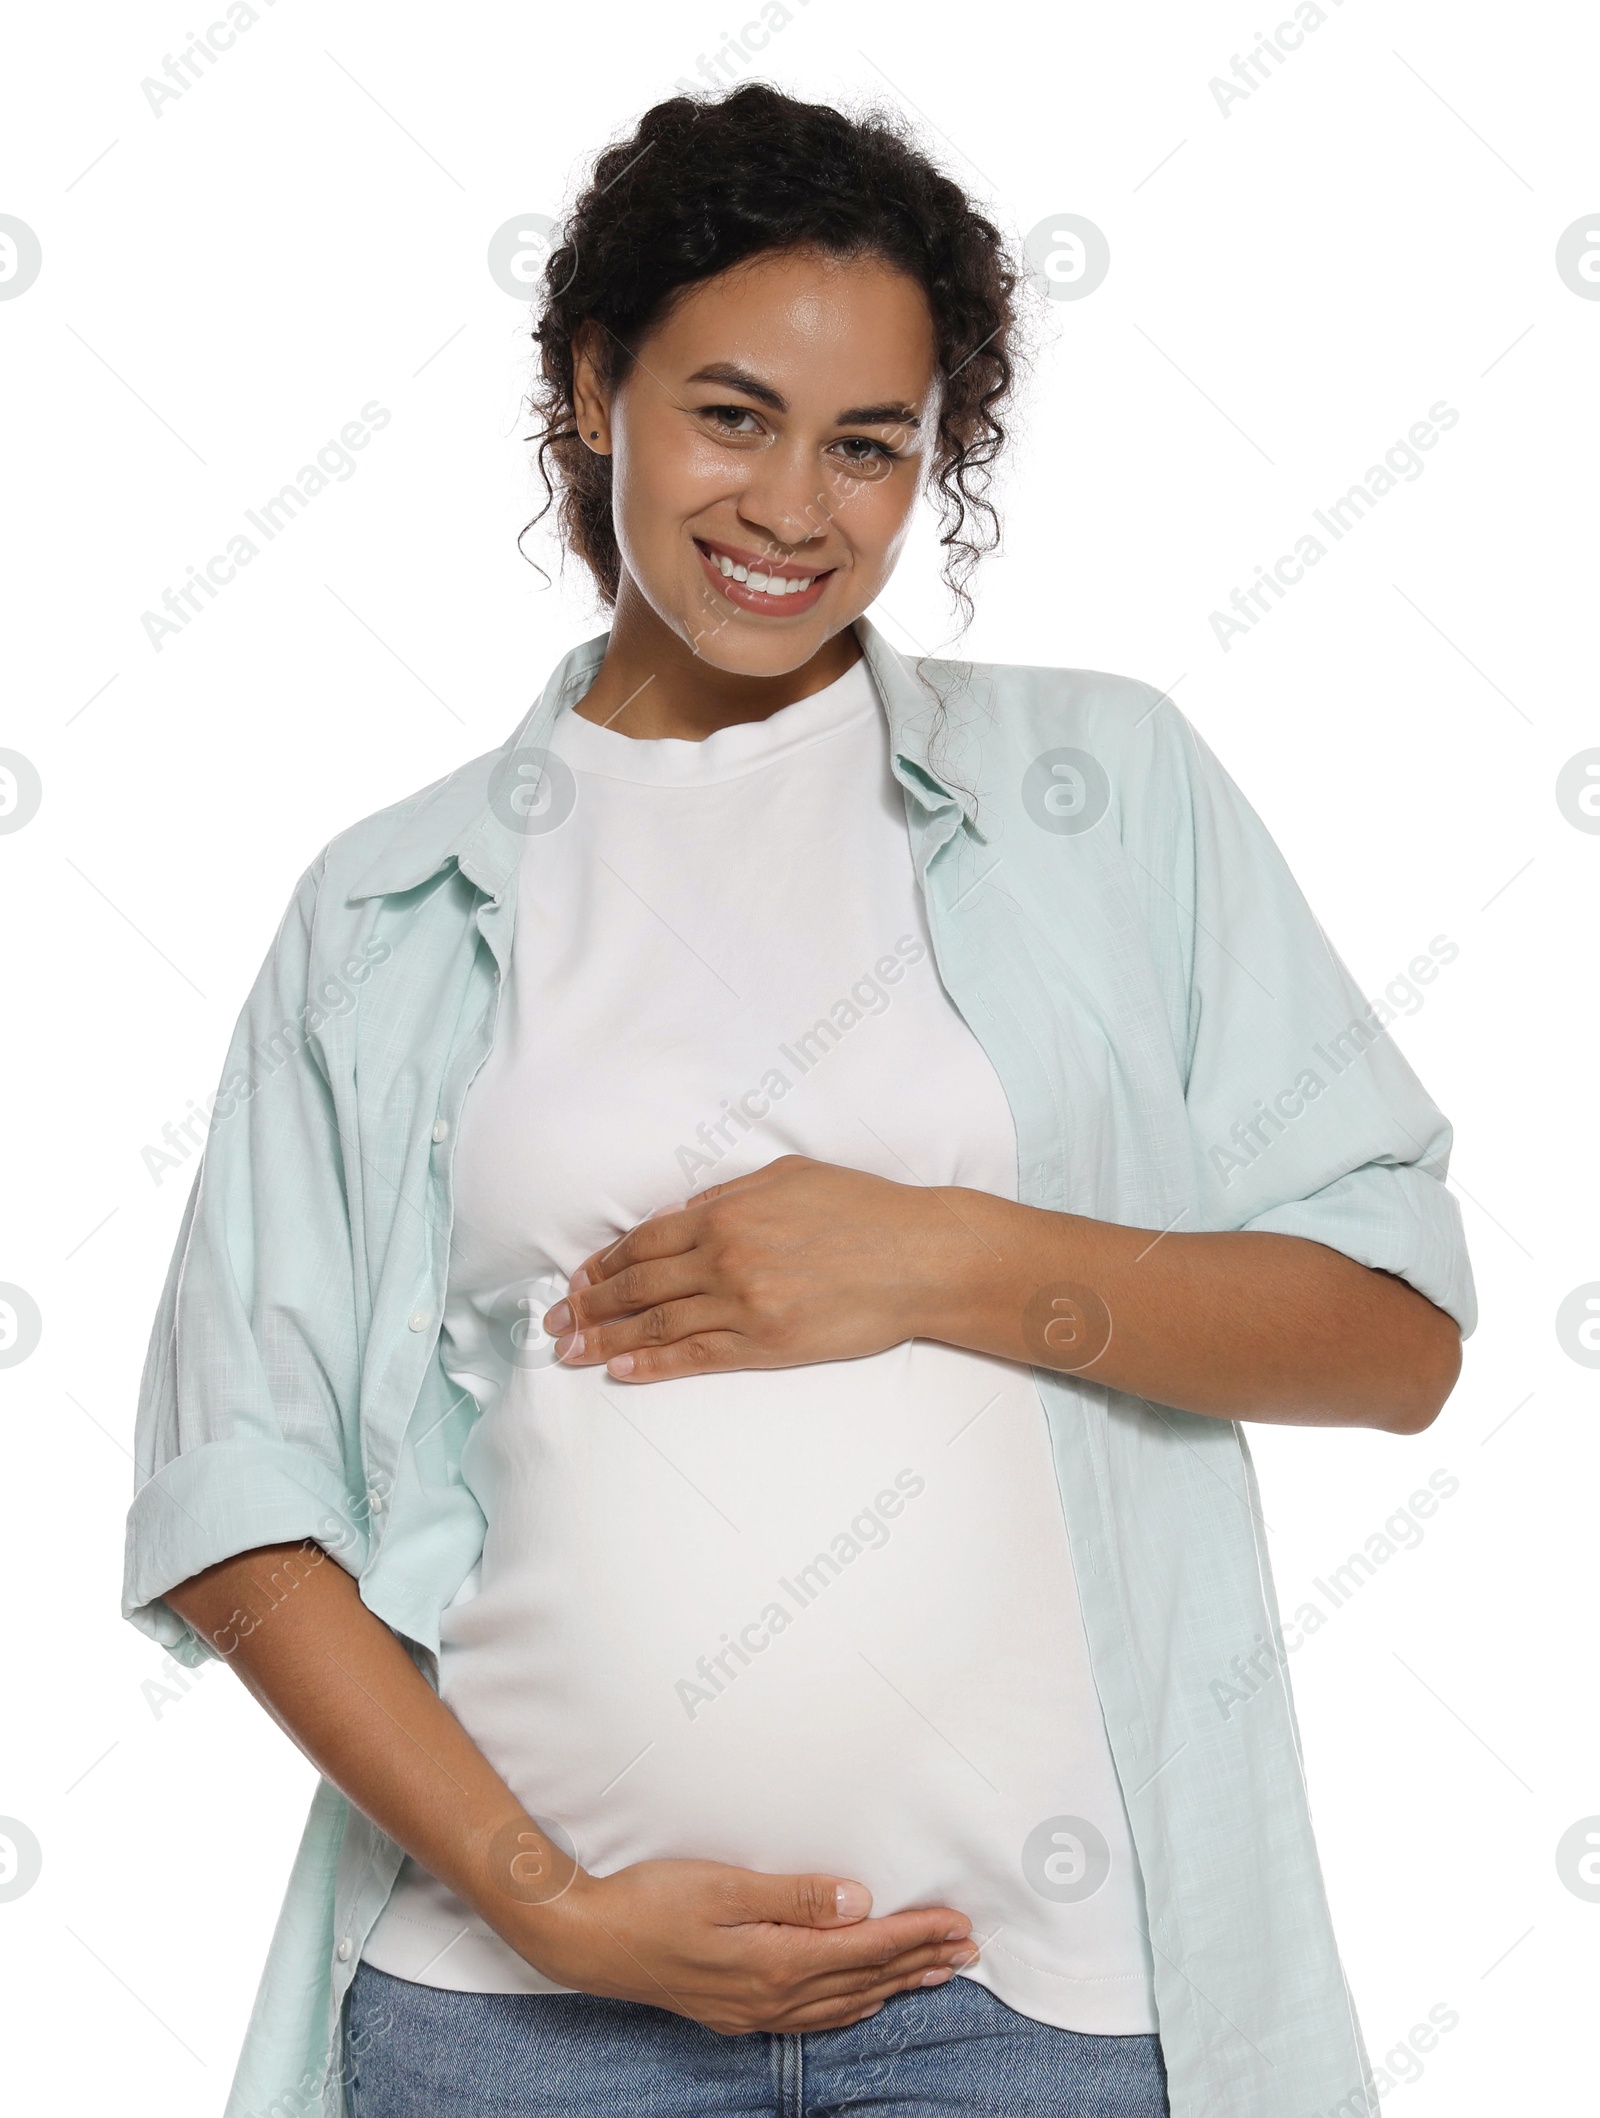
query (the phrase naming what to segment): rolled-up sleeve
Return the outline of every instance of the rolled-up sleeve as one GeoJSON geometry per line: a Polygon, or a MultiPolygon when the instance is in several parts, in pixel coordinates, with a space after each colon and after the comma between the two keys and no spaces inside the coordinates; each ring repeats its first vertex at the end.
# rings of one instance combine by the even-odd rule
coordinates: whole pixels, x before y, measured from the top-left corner
{"type": "MultiPolygon", "coordinates": [[[[1146,850],[1169,877],[1187,975],[1186,1095],[1202,1200],[1201,1225],[1216,1229],[1266,1231],[1314,1240],[1407,1281],[1470,1333],[1477,1321],[1473,1281],[1456,1200],[1446,1185],[1452,1131],[1388,1032],[1389,1009],[1367,999],[1323,933],[1277,846],[1242,793],[1191,726],[1170,707],[1164,715],[1170,806],[1164,851],[1146,850]]],[[[1427,966],[1429,984],[1456,951],[1446,936],[1407,950],[1427,966]]]]}
{"type": "Polygon", "coordinates": [[[141,1382],[135,1441],[137,1485],[126,1532],[123,1614],[182,1661],[195,1665],[211,1652],[164,1601],[165,1592],[220,1560],[261,1545],[315,1538],[353,1566],[365,1540],[351,1495],[360,1488],[356,1419],[359,1343],[355,1270],[339,1125],[321,1037],[322,1019],[307,995],[321,861],[304,875],[234,1029],[203,1152],[158,1307],[141,1382]]]}

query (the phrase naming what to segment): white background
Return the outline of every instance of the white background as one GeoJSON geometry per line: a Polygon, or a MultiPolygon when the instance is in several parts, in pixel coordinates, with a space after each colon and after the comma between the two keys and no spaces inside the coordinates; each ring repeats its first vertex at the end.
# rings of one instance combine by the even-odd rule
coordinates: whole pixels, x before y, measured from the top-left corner
{"type": "MultiPolygon", "coordinates": [[[[1460,1489],[1291,1662],[1341,1945],[1375,2059],[1443,2002],[1460,2020],[1385,2104],[1408,2118],[1587,2108],[1599,1907],[1562,1885],[1556,1842],[1600,1804],[1593,1721],[1594,1375],[1557,1343],[1557,1305],[1600,1273],[1589,1084],[1596,837],[1564,820],[1553,791],[1562,764],[1600,741],[1594,658],[1597,302],[1562,284],[1556,239],[1600,204],[1593,107],[1600,37],[1589,9],[1344,1],[1263,86],[1222,113],[1208,85],[1277,13],[1166,1],[1086,12],[794,0],[759,65],[787,89],[910,109],[936,152],[1014,238],[1067,211],[1106,231],[1112,270],[1090,298],[1032,303],[1041,348],[1007,475],[1005,552],[985,565],[970,655],[1123,671],[1167,685],[1263,813],[1333,939],[1371,994],[1441,933],[1460,951],[1394,1032],[1458,1130],[1455,1168],[1484,1308],[1454,1400],[1422,1438],[1254,1429],[1282,1601],[1291,1609],[1439,1468],[1460,1489]],[[1441,398],[1460,421],[1319,567],[1224,653],[1209,620],[1441,398]]],[[[527,314],[487,272],[488,239],[512,216],[559,212],[587,157],[741,25],[741,9],[257,4],[260,18],[200,82],[154,115],[141,88],[206,13],[93,3],[13,21],[5,54],[0,206],[38,233],[44,270],[0,315],[7,480],[4,744],[31,759],[44,783],[39,815],[0,842],[11,1022],[2,1280],[26,1288],[45,1320],[39,1350],[0,1376],[10,1660],[0,1801],[43,1845],[41,1880],[0,1909],[0,1963],[17,2105],[184,2117],[219,2112],[310,1790],[311,1772],[223,1668],[181,1685],[117,1613],[136,1379],[190,1172],[153,1182],[140,1153],[214,1086],[232,1022],[297,876],[331,833],[503,739],[566,646],[603,626],[578,578],[547,592],[514,547],[534,494],[526,463],[527,314]],[[140,618],[374,398],[394,415],[357,463],[157,654],[140,618]]],[[[873,614],[903,648],[951,636],[926,537],[873,614]]]]}

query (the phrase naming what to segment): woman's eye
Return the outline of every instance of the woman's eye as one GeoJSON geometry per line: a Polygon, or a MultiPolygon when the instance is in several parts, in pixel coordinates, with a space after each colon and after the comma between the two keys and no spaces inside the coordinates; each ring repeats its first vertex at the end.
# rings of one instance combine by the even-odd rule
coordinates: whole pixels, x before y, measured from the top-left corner
{"type": "Polygon", "coordinates": [[[759,433],[760,427],[756,414],[747,407],[735,405],[720,405],[703,408],[702,416],[707,418],[722,432],[729,435],[739,434],[746,435],[759,433]],[[741,421],[750,421],[751,425],[741,426],[741,421]]]}
{"type": "Polygon", "coordinates": [[[876,482],[885,479],[896,465],[905,460],[899,452],[870,437],[860,436],[844,436],[834,445],[836,460],[844,466],[844,475],[861,483],[876,482]]]}
{"type": "Polygon", "coordinates": [[[855,436],[843,438],[837,446],[844,452],[846,461],[857,466],[881,463],[886,465],[898,460],[896,453],[885,445],[869,437],[855,436]]]}

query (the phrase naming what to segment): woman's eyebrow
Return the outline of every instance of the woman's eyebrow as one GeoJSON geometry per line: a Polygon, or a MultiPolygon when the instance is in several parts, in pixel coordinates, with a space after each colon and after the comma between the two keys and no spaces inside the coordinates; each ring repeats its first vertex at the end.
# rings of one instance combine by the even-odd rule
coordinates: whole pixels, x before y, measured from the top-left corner
{"type": "MultiPolygon", "coordinates": [[[[775,411],[786,412],[790,407],[781,394],[749,371],[732,362],[719,362],[706,365],[687,378],[688,383],[719,382],[735,388],[775,411]]],[[[836,415],[834,423],[840,425],[916,424],[920,416],[918,409],[898,402],[849,408],[836,415]]]]}

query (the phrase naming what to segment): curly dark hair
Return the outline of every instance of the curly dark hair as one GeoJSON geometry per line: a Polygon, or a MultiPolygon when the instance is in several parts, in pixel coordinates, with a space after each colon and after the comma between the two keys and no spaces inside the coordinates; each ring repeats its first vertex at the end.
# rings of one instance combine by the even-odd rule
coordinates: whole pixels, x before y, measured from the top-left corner
{"type": "Polygon", "coordinates": [[[536,327],[540,369],[529,403],[546,501],[521,534],[525,537],[555,505],[561,543],[586,563],[608,608],[616,601],[621,562],[612,519],[612,460],[587,449],[574,422],[573,340],[582,325],[599,323],[593,341],[602,381],[609,389],[625,376],[641,344],[681,291],[757,254],[804,246],[844,260],[875,255],[921,285],[932,314],[941,389],[929,488],[939,499],[945,582],[968,623],[974,606],[966,582],[981,557],[999,543],[1000,520],[988,496],[995,462],[1007,438],[1001,419],[1019,357],[1016,266],[999,231],[927,157],[898,116],[875,110],[858,119],[750,80],[719,96],[674,96],[647,109],[630,136],[601,151],[544,267],[536,327]]]}

